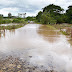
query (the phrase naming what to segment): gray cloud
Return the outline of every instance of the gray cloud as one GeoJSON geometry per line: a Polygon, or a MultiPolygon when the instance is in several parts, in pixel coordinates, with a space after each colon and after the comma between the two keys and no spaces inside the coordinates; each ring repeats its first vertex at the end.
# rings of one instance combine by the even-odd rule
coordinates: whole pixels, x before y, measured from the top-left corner
{"type": "Polygon", "coordinates": [[[50,4],[52,4],[52,3],[60,6],[66,10],[69,5],[72,5],[72,0],[4,0],[0,1],[0,14],[2,11],[4,15],[7,15],[8,12],[10,12],[14,15],[16,15],[16,13],[21,12],[26,12],[30,14],[30,13],[33,14],[31,13],[35,14],[33,13],[37,14],[35,13],[37,12],[43,8],[44,7],[50,4]],[[4,11],[6,12],[3,12],[4,11]]]}

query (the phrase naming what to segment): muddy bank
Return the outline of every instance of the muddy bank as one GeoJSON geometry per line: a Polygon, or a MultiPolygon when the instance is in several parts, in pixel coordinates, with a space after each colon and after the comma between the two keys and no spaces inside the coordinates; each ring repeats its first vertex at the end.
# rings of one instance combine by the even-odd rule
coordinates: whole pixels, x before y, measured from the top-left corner
{"type": "Polygon", "coordinates": [[[14,58],[11,56],[7,57],[6,59],[2,60],[0,60],[0,72],[56,72],[58,71],[44,69],[43,66],[39,67],[38,66],[30,65],[30,63],[25,60],[26,61],[19,59],[21,58],[14,58]]]}

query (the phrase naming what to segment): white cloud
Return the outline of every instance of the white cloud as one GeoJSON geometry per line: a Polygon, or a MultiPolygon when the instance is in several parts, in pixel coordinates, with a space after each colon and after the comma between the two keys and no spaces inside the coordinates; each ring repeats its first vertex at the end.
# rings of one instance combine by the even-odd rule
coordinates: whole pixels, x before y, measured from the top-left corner
{"type": "Polygon", "coordinates": [[[20,12],[24,13],[22,12],[27,12],[28,13],[27,16],[30,15],[30,16],[34,15],[35,16],[39,10],[40,10],[46,6],[50,4],[53,4],[58,5],[65,9],[66,10],[69,5],[72,5],[72,0],[1,0],[0,3],[0,13],[2,13],[6,16],[10,11],[13,15],[18,15],[16,14],[20,12]]]}
{"type": "Polygon", "coordinates": [[[10,0],[1,0],[0,3],[2,5],[7,5],[14,4],[14,1],[10,0]]]}
{"type": "Polygon", "coordinates": [[[36,16],[37,14],[40,10],[36,10],[35,12],[31,12],[30,14],[30,12],[26,12],[26,16],[36,16]]]}
{"type": "MultiPolygon", "coordinates": [[[[16,8],[2,8],[4,9],[0,9],[0,13],[4,15],[5,16],[7,16],[9,12],[12,13],[15,13],[19,10],[16,8]]],[[[16,14],[14,14],[14,15],[15,15],[16,14]]]]}

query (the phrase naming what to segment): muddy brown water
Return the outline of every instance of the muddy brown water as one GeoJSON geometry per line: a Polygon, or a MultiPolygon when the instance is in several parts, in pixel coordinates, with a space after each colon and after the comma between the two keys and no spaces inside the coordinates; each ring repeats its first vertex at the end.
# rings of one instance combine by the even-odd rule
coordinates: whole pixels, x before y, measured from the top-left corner
{"type": "Polygon", "coordinates": [[[5,31],[1,31],[0,38],[0,59],[3,59],[8,56],[18,57],[23,60],[25,60],[31,64],[35,65],[39,67],[39,66],[43,66],[46,69],[51,70],[51,69],[55,70],[59,72],[72,72],[72,47],[68,41],[67,40],[66,36],[65,36],[61,34],[60,34],[58,30],[54,30],[50,28],[45,25],[37,24],[28,24],[23,27],[15,30],[7,30],[4,32],[5,31]]]}

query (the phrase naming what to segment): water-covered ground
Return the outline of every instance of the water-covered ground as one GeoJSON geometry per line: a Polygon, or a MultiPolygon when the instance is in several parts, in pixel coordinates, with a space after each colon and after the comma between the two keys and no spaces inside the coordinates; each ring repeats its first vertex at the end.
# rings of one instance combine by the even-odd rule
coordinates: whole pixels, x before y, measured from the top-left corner
{"type": "Polygon", "coordinates": [[[11,23],[9,24],[0,24],[0,26],[7,26],[18,25],[18,24],[11,23]]]}
{"type": "Polygon", "coordinates": [[[9,67],[13,67],[12,72],[13,72],[15,71],[15,72],[19,71],[24,72],[24,71],[21,71],[21,68],[24,68],[25,71],[26,72],[34,72],[34,71],[36,72],[49,72],[47,71],[53,72],[53,70],[58,72],[72,72],[72,47],[68,41],[67,40],[66,36],[62,35],[58,30],[53,30],[53,29],[46,26],[47,25],[35,24],[28,24],[23,27],[15,30],[7,30],[4,32],[3,30],[2,33],[0,35],[0,63],[1,61],[0,66],[0,70],[4,72],[6,71],[6,72],[10,72],[12,71],[8,71],[8,70],[12,68],[9,67]],[[27,70],[25,70],[25,66],[27,66],[27,70]],[[35,66],[36,68],[38,70],[35,70],[35,66]],[[31,71],[30,70],[31,68],[33,70],[31,71]],[[19,70],[16,70],[17,68],[19,70]],[[21,60],[21,64],[20,62],[21,60]],[[30,69],[28,68],[30,67],[30,69]],[[15,70],[13,70],[14,68],[15,70]],[[8,66],[9,65],[11,66],[8,66]],[[29,67],[28,66],[29,64],[29,67]],[[34,70],[33,69],[34,67],[34,70]]]}

